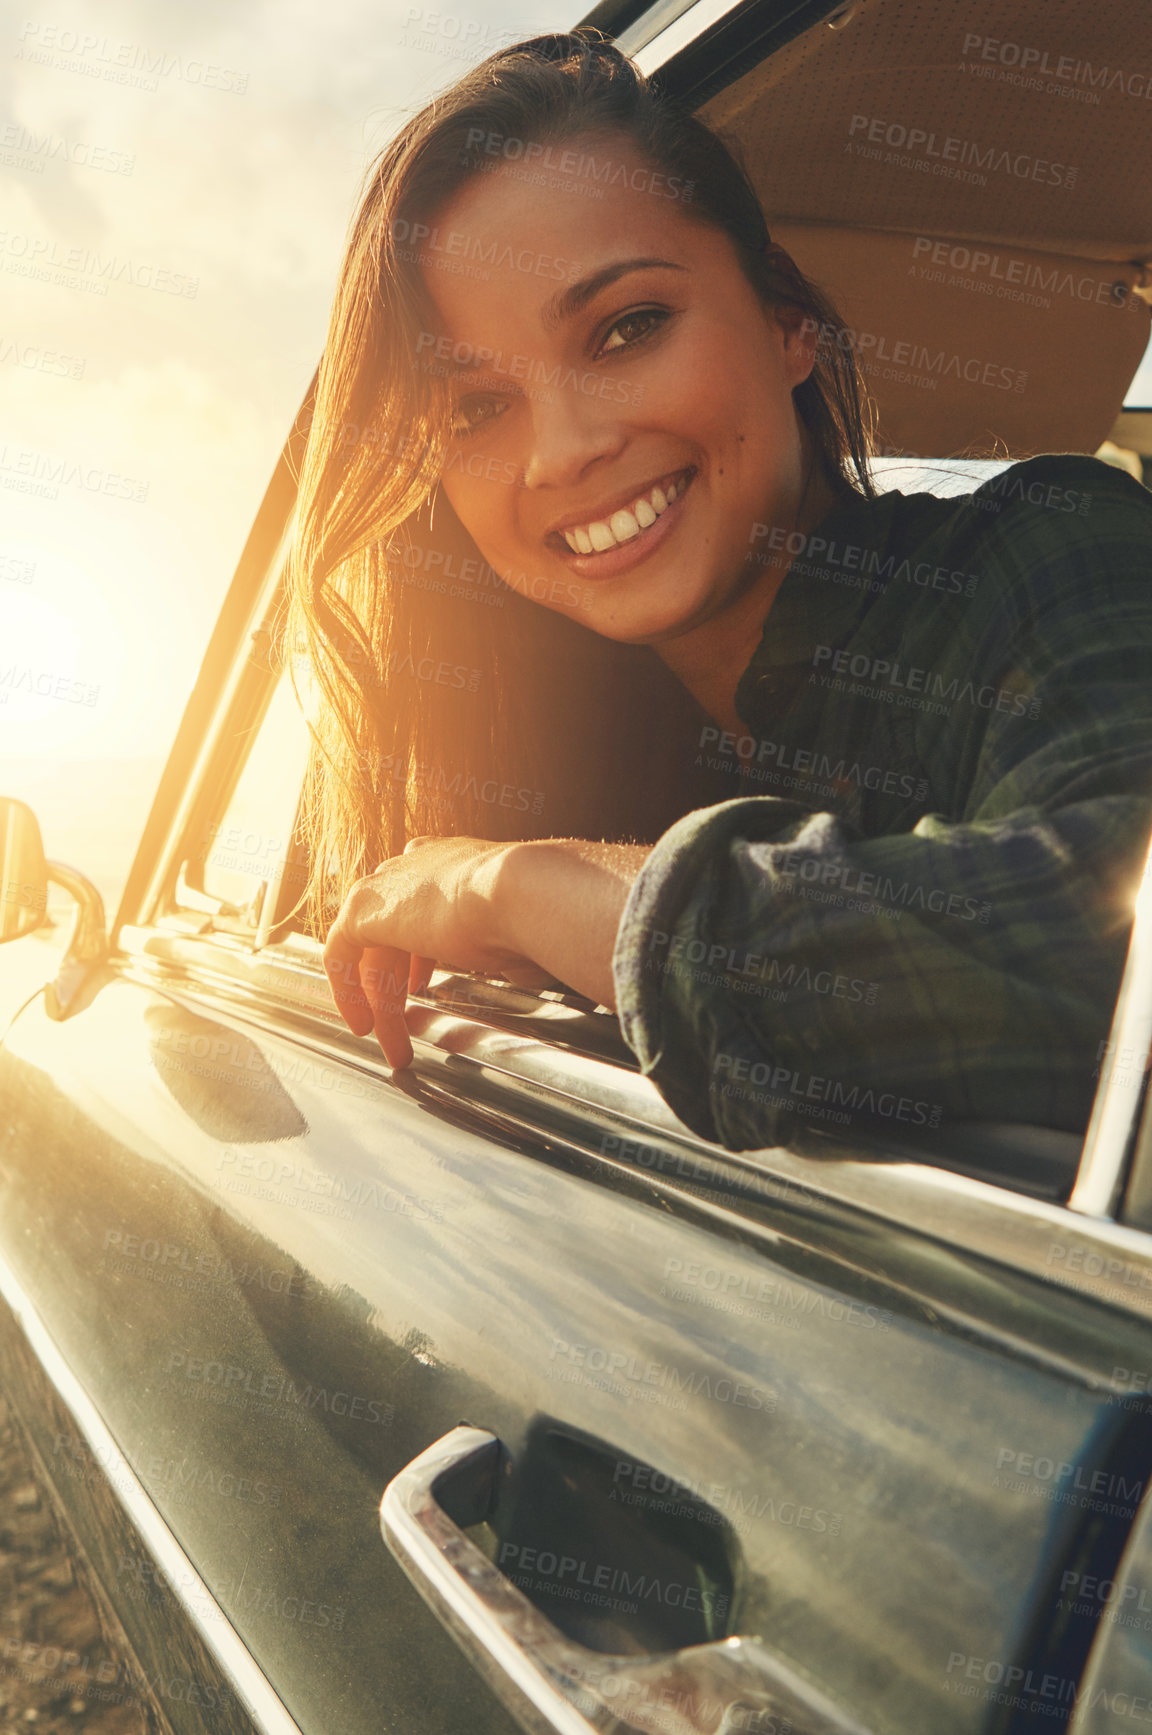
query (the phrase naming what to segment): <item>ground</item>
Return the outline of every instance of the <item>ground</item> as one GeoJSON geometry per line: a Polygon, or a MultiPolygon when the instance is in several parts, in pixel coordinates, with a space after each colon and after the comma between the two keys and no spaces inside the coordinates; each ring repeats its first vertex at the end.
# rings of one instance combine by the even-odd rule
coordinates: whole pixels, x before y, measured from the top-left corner
{"type": "Polygon", "coordinates": [[[85,1589],[83,1567],[56,1517],[46,1491],[38,1484],[31,1458],[4,1398],[0,1395],[0,1735],[19,1729],[44,1735],[144,1735],[149,1722],[125,1685],[124,1661],[105,1643],[93,1601],[85,1589]]]}

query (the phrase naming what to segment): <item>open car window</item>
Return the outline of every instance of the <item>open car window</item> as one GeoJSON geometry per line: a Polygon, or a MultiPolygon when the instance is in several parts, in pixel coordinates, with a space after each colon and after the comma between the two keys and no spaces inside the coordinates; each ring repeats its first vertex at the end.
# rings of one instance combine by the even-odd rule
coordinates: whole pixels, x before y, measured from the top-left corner
{"type": "Polygon", "coordinates": [[[294,906],[304,891],[304,860],[295,838],[310,735],[286,670],[282,669],[272,684],[262,714],[250,731],[251,738],[230,796],[220,815],[207,820],[184,863],[176,901],[232,922],[255,934],[281,917],[289,898],[294,906]]]}

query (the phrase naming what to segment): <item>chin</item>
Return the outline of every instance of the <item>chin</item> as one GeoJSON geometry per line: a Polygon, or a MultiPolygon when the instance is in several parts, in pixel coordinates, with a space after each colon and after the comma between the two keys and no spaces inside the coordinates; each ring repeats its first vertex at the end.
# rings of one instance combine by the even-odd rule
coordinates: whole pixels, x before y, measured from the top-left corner
{"type": "Polygon", "coordinates": [[[696,615],[698,608],[645,607],[641,605],[630,607],[624,602],[611,603],[606,599],[598,607],[595,603],[585,611],[583,617],[591,629],[601,635],[622,643],[655,646],[685,629],[696,615]]]}

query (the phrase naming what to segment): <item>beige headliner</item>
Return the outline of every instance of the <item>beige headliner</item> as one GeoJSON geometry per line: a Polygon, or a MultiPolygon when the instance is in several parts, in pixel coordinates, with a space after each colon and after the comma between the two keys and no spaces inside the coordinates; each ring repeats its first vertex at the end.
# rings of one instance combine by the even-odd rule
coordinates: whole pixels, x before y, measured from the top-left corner
{"type": "Polygon", "coordinates": [[[820,24],[703,106],[702,117],[739,143],[778,240],[829,291],[855,334],[887,447],[933,457],[963,451],[1016,456],[1040,450],[1095,450],[1111,429],[1149,337],[1149,307],[1141,295],[1115,300],[1110,285],[1152,279],[1152,4],[1147,0],[989,0],[961,6],[946,0],[862,0],[840,29],[820,24]]]}

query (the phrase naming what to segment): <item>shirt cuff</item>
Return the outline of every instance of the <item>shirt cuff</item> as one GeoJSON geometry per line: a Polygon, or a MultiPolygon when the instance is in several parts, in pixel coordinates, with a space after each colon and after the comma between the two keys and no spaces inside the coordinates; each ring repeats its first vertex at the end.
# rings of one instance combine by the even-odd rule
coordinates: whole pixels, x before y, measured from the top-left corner
{"type": "Polygon", "coordinates": [[[612,963],[618,1015],[623,1037],[638,1058],[642,1074],[651,1078],[674,1113],[697,1135],[735,1150],[767,1147],[784,1137],[792,1120],[788,1110],[755,1105],[744,1090],[734,1097],[724,1095],[725,1073],[741,1060],[765,1061],[763,1038],[747,1024],[718,967],[730,950],[715,937],[710,918],[727,904],[730,917],[729,846],[734,838],[787,841],[792,832],[813,818],[810,810],[784,798],[759,796],[736,799],[685,815],[660,838],[634,881],[617,930],[612,963]]]}

